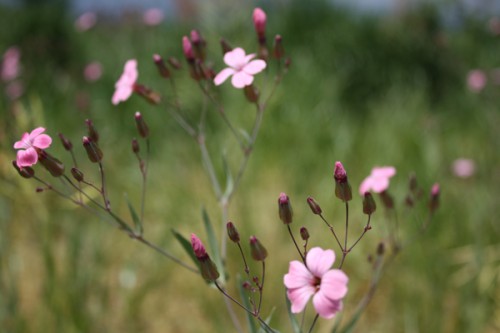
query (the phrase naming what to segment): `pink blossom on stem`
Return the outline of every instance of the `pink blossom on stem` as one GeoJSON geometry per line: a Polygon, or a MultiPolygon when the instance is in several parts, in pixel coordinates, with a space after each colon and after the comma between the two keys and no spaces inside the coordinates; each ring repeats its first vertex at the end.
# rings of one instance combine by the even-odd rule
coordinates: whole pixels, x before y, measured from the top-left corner
{"type": "Polygon", "coordinates": [[[46,129],[42,127],[38,127],[29,133],[24,133],[21,139],[14,144],[14,149],[18,149],[16,162],[19,168],[25,167],[29,167],[37,163],[38,159],[38,154],[37,149],[44,149],[48,148],[52,144],[52,140],[50,136],[46,134],[42,134],[46,129]]]}
{"type": "Polygon", "coordinates": [[[86,12],[79,16],[75,22],[75,27],[78,31],[82,32],[86,31],[90,29],[95,25],[97,21],[97,17],[96,13],[92,12],[86,12]]]}
{"type": "Polygon", "coordinates": [[[469,89],[473,92],[477,93],[484,89],[486,85],[487,79],[486,75],[482,70],[476,69],[477,70],[473,70],[469,71],[467,78],[467,84],[469,89]]]}
{"type": "Polygon", "coordinates": [[[125,62],[124,70],[121,76],[115,85],[115,91],[112,98],[112,103],[116,106],[119,102],[126,101],[130,97],[134,90],[134,87],[138,77],[137,64],[137,60],[132,59],[125,62]]]}
{"type": "Polygon", "coordinates": [[[475,167],[476,169],[475,163],[473,160],[465,158],[459,158],[454,161],[452,165],[452,170],[455,176],[462,178],[467,178],[472,176],[475,172],[475,167]]]}
{"type": "Polygon", "coordinates": [[[343,305],[342,300],[347,293],[348,277],[344,272],[338,269],[330,269],[335,261],[335,253],[331,250],[324,250],[318,247],[314,247],[307,253],[306,262],[307,266],[299,261],[292,261],[289,265],[289,272],[284,277],[284,283],[287,289],[287,296],[291,303],[291,313],[298,313],[302,312],[311,296],[313,297],[313,305],[317,313],[324,318],[332,318],[337,312],[341,311],[343,305]]]}
{"type": "Polygon", "coordinates": [[[386,190],[389,186],[389,182],[390,178],[396,174],[396,169],[391,166],[387,166],[383,167],[374,167],[371,172],[371,173],[368,177],[364,179],[360,186],[359,191],[363,197],[366,192],[371,191],[375,193],[380,193],[386,190]]]}
{"type": "Polygon", "coordinates": [[[218,73],[214,79],[215,85],[220,85],[232,75],[232,85],[236,88],[240,89],[252,84],[254,78],[252,77],[266,68],[266,62],[260,59],[252,60],[255,56],[255,54],[246,55],[244,50],[241,48],[235,48],[235,49],[224,54],[224,62],[229,66],[218,73]]]}
{"type": "Polygon", "coordinates": [[[256,31],[259,36],[263,36],[265,33],[266,24],[266,20],[267,20],[265,12],[260,8],[255,8],[253,12],[253,20],[254,26],[256,31]]]}

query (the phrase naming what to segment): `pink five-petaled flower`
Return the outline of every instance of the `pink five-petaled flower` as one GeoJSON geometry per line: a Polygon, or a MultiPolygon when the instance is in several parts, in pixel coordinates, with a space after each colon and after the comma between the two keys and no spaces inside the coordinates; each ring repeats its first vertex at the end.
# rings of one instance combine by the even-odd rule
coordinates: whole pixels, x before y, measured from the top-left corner
{"type": "Polygon", "coordinates": [[[396,169],[391,166],[387,166],[383,167],[374,167],[371,172],[371,173],[368,177],[364,179],[360,186],[359,190],[360,194],[364,196],[365,192],[371,191],[375,193],[380,193],[386,190],[389,186],[389,179],[396,174],[396,169]]]}
{"type": "Polygon", "coordinates": [[[46,129],[42,127],[38,127],[29,133],[24,133],[20,141],[16,142],[13,147],[16,149],[18,149],[16,163],[19,168],[32,166],[37,163],[38,159],[38,153],[36,148],[40,149],[44,149],[48,148],[52,144],[52,140],[50,136],[46,134],[42,134],[46,129]]]}
{"type": "Polygon", "coordinates": [[[235,48],[235,49],[224,54],[224,61],[229,67],[224,69],[215,76],[214,81],[215,85],[219,85],[221,84],[232,75],[232,85],[236,88],[240,89],[253,83],[254,75],[266,68],[266,62],[260,59],[252,60],[255,56],[255,54],[246,55],[244,50],[241,48],[235,48]]]}
{"type": "Polygon", "coordinates": [[[314,247],[308,252],[306,258],[307,268],[302,262],[296,261],[290,262],[289,271],[284,277],[284,283],[287,289],[287,296],[291,303],[291,309],[292,313],[299,313],[303,311],[310,297],[313,296],[313,305],[317,313],[324,318],[332,318],[337,312],[341,311],[343,305],[342,300],[346,295],[348,290],[347,286],[348,278],[344,272],[338,269],[330,269],[335,260],[335,253],[331,250],[324,250],[318,247],[314,247]]]}
{"type": "Polygon", "coordinates": [[[137,64],[137,60],[132,59],[125,62],[124,70],[121,76],[115,85],[115,91],[112,98],[112,103],[115,105],[122,101],[126,101],[130,97],[134,90],[134,87],[138,77],[137,64]]]}

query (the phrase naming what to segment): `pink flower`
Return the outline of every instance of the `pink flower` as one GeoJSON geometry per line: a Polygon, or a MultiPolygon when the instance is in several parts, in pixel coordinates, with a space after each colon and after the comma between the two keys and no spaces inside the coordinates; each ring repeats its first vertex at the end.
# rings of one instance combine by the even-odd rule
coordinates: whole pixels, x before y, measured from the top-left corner
{"type": "Polygon", "coordinates": [[[486,85],[487,79],[485,73],[481,70],[475,69],[477,70],[472,70],[468,73],[467,80],[467,84],[470,90],[473,92],[477,93],[484,89],[486,85]]]}
{"type": "Polygon", "coordinates": [[[475,170],[475,163],[473,160],[464,158],[460,158],[456,160],[455,160],[452,165],[452,170],[456,177],[465,178],[471,177],[474,174],[475,170]]]}
{"type": "Polygon", "coordinates": [[[6,50],[3,56],[3,60],[2,61],[0,70],[1,74],[1,79],[6,82],[16,79],[19,75],[21,70],[20,67],[20,61],[21,53],[19,47],[13,46],[6,50]]]}
{"type": "Polygon", "coordinates": [[[265,13],[262,9],[258,7],[254,9],[252,19],[253,19],[254,27],[256,31],[259,36],[263,36],[265,34],[266,22],[267,18],[265,13]]]}
{"type": "Polygon", "coordinates": [[[315,247],[310,250],[307,255],[306,260],[307,268],[302,262],[296,261],[290,262],[289,271],[284,277],[284,283],[287,289],[287,296],[291,303],[291,309],[292,313],[299,313],[303,311],[310,297],[313,296],[313,305],[317,313],[324,318],[332,318],[337,312],[341,311],[343,306],[342,299],[347,294],[348,288],[347,289],[348,277],[344,272],[338,269],[330,269],[335,260],[335,253],[331,250],[323,250],[319,247],[315,247]]]}
{"type": "Polygon", "coordinates": [[[365,192],[371,191],[375,193],[380,193],[386,190],[389,186],[389,179],[396,174],[396,169],[391,166],[387,166],[383,167],[376,167],[372,169],[371,173],[368,177],[364,179],[360,186],[359,190],[360,194],[364,196],[365,192]]]}
{"type": "Polygon", "coordinates": [[[143,21],[146,25],[153,26],[158,25],[162,22],[164,18],[164,14],[162,10],[158,8],[151,8],[147,10],[146,10],[143,15],[143,21]]]}
{"type": "Polygon", "coordinates": [[[92,82],[97,81],[102,75],[102,66],[99,62],[95,61],[86,65],[85,69],[84,70],[84,76],[87,81],[92,82]]]}
{"type": "Polygon", "coordinates": [[[126,62],[123,73],[115,85],[115,91],[112,98],[112,103],[115,105],[122,101],[126,101],[130,97],[134,90],[134,87],[138,77],[137,62],[134,58],[126,62]]]}
{"type": "Polygon", "coordinates": [[[78,31],[82,32],[86,31],[90,29],[96,24],[97,20],[97,15],[93,12],[88,12],[84,13],[80,16],[78,18],[75,22],[75,27],[78,31]]]}
{"type": "Polygon", "coordinates": [[[42,134],[46,129],[42,127],[38,127],[30,133],[24,133],[20,141],[16,142],[13,147],[16,149],[18,149],[16,162],[19,168],[28,167],[33,165],[37,163],[38,159],[38,153],[36,149],[44,149],[48,148],[52,144],[52,140],[50,136],[46,134],[42,134]]]}
{"type": "Polygon", "coordinates": [[[214,81],[215,85],[220,85],[232,75],[232,85],[236,88],[240,89],[253,83],[253,75],[254,75],[262,71],[266,66],[265,61],[259,59],[257,60],[252,60],[255,56],[255,54],[246,55],[244,50],[241,48],[235,48],[235,49],[224,54],[224,61],[229,67],[224,69],[215,76],[214,81]]]}

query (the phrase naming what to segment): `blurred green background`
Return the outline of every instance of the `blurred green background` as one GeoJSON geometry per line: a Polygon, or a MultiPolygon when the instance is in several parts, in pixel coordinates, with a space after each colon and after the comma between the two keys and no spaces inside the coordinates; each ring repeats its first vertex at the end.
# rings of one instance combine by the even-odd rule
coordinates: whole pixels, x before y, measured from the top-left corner
{"type": "MultiPolygon", "coordinates": [[[[144,23],[144,7],[117,7],[97,12],[95,25],[85,28],[74,26],[79,13],[66,1],[26,1],[0,7],[0,52],[16,45],[20,50],[22,71],[16,79],[2,81],[0,126],[0,331],[4,332],[227,332],[233,330],[219,293],[197,277],[134,241],[101,220],[46,191],[35,194],[36,182],[22,179],[10,165],[16,154],[11,145],[26,131],[41,125],[56,139],[49,151],[70,166],[71,159],[57,141],[56,133],[63,132],[77,146],[85,132],[84,119],[91,118],[99,130],[113,209],[128,217],[124,192],[135,202],[139,201],[141,180],[136,159],[130,151],[130,139],[136,136],[133,113],[141,110],[152,131],[152,148],[145,231],[148,238],[189,261],[170,233],[172,227],[188,236],[192,231],[205,238],[200,212],[204,205],[215,222],[221,218],[195,144],[162,108],[150,106],[137,95],[117,106],[111,106],[111,96],[126,59],[137,58],[139,63],[139,81],[163,93],[170,88],[158,75],[150,56],[155,53],[183,60],[180,40],[194,28],[200,30],[208,43],[208,54],[217,71],[223,67],[218,41],[221,37],[248,50],[257,50],[251,18],[253,7],[260,6],[268,13],[268,40],[280,33],[292,65],[266,111],[263,127],[247,172],[228,214],[245,239],[255,233],[268,249],[271,270],[266,278],[264,317],[276,306],[272,325],[291,332],[286,313],[282,277],[296,254],[277,213],[276,199],[283,190],[291,197],[295,212],[294,230],[305,224],[311,233],[310,244],[335,248],[321,221],[311,214],[305,200],[308,195],[315,196],[334,225],[343,226],[343,207],[333,194],[333,163],[342,160],[355,190],[375,165],[394,165],[398,171],[390,185],[397,202],[403,235],[410,237],[426,212],[425,201],[413,211],[402,206],[409,176],[413,171],[426,193],[435,181],[442,185],[441,206],[426,234],[403,251],[385,272],[382,283],[355,332],[500,332],[500,103],[500,12],[484,7],[469,8],[458,2],[405,2],[375,13],[348,8],[321,1],[249,1],[176,2],[164,10],[165,18],[159,23],[144,23]],[[473,160],[476,170],[469,176],[457,176],[452,166],[459,157],[473,160]],[[94,65],[93,77],[83,74],[90,63],[94,65]]],[[[373,229],[353,252],[344,267],[350,278],[350,291],[345,301],[345,311],[350,314],[367,287],[370,266],[366,259],[386,233],[386,218],[381,207],[373,219],[373,229]]],[[[219,116],[210,111],[207,144],[216,158],[226,149],[234,168],[240,156],[219,116]]],[[[226,83],[217,90],[233,122],[249,127],[254,111],[242,94],[226,83]]],[[[175,73],[181,99],[193,118],[197,116],[203,100],[198,87],[190,80],[185,69],[175,73]]],[[[360,200],[352,201],[351,230],[361,231],[364,224],[360,200]]],[[[241,270],[236,249],[230,248],[229,270],[233,278],[241,270]]],[[[255,80],[264,93],[270,89],[272,70],[255,80]]],[[[321,320],[317,332],[329,332],[334,321],[321,320]]],[[[35,172],[56,184],[38,165],[35,172]]],[[[222,174],[221,159],[215,158],[216,169],[222,174]]],[[[84,150],[76,147],[80,161],[85,159],[84,150]]]]}

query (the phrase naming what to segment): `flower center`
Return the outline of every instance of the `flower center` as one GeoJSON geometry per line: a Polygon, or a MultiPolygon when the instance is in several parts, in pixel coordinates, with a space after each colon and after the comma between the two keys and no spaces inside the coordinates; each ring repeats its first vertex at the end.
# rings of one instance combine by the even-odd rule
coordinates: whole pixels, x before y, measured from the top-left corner
{"type": "Polygon", "coordinates": [[[313,285],[315,288],[315,292],[317,292],[320,288],[321,283],[321,279],[318,277],[314,277],[313,284],[313,285]]]}

